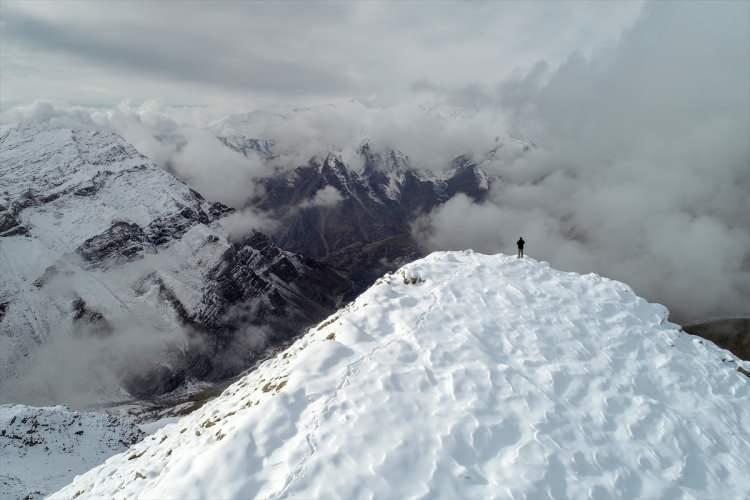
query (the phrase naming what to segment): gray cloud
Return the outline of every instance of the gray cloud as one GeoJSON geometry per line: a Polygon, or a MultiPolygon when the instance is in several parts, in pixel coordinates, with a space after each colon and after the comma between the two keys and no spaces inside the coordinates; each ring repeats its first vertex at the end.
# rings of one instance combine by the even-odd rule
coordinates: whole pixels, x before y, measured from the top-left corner
{"type": "Polygon", "coordinates": [[[417,227],[431,248],[477,247],[489,251],[513,252],[515,238],[522,233],[528,242],[528,253],[568,269],[598,272],[627,282],[650,299],[666,302],[679,320],[701,319],[707,315],[747,314],[750,296],[750,142],[750,6],[745,3],[650,3],[639,20],[617,45],[588,57],[573,55],[555,71],[545,64],[500,86],[499,97],[513,133],[542,145],[515,163],[495,166],[500,177],[490,203],[479,206],[461,198],[450,201],[417,227]]]}
{"type": "Polygon", "coordinates": [[[127,397],[122,388],[124,380],[134,375],[138,376],[164,365],[172,365],[191,342],[196,348],[200,345],[191,339],[189,330],[182,327],[176,313],[168,307],[160,307],[156,301],[149,298],[150,291],[135,301],[124,292],[170,258],[162,255],[150,255],[143,259],[109,271],[108,286],[119,291],[124,300],[112,301],[112,297],[85,291],[92,278],[91,272],[82,270],[74,257],[69,257],[66,272],[52,276],[45,286],[58,308],[65,302],[72,304],[74,299],[83,298],[88,311],[94,311],[103,315],[100,320],[83,319],[79,322],[61,321],[47,339],[21,359],[16,376],[0,380],[0,401],[39,405],[64,404],[80,408],[105,401],[119,401],[127,397]]]}
{"type": "Polygon", "coordinates": [[[269,58],[246,47],[238,57],[210,38],[182,33],[173,38],[170,33],[158,27],[139,27],[125,37],[121,33],[88,29],[49,21],[8,8],[4,14],[4,33],[9,39],[37,49],[71,54],[92,63],[168,78],[172,80],[203,83],[236,89],[285,94],[332,94],[344,92],[352,86],[346,75],[310,64],[303,60],[283,60],[269,58]]]}
{"type": "Polygon", "coordinates": [[[4,102],[22,102],[37,99],[114,103],[127,98],[145,99],[159,96],[190,103],[213,101],[250,104],[277,99],[304,100],[348,96],[363,97],[375,95],[386,101],[406,92],[410,82],[424,78],[441,85],[459,85],[468,80],[490,83],[539,58],[560,61],[573,48],[586,51],[613,38],[634,19],[641,5],[636,2],[607,3],[606,7],[576,2],[536,4],[486,2],[478,4],[451,2],[431,3],[428,10],[418,3],[358,2],[179,2],[69,1],[57,2],[4,0],[1,36],[4,47],[4,102]]]}
{"type": "Polygon", "coordinates": [[[243,209],[235,212],[222,219],[222,224],[227,231],[229,241],[238,241],[255,231],[268,233],[274,230],[278,225],[278,221],[270,218],[265,214],[249,209],[243,209]]]}

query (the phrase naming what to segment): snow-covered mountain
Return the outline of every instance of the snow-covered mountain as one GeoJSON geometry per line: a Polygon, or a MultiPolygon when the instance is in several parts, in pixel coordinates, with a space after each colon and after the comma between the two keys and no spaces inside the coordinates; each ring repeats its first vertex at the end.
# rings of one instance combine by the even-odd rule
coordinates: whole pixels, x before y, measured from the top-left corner
{"type": "Polygon", "coordinates": [[[141,440],[145,435],[136,424],[126,418],[98,413],[83,413],[73,412],[61,406],[55,407],[35,408],[19,405],[0,405],[0,500],[40,499],[65,485],[76,475],[86,471],[141,440]]]}
{"type": "Polygon", "coordinates": [[[502,122],[491,109],[458,110],[444,102],[422,99],[395,107],[379,107],[370,102],[346,99],[315,106],[291,109],[279,108],[233,114],[211,124],[209,128],[225,145],[255,161],[265,164],[268,175],[260,180],[260,194],[250,202],[253,207],[270,212],[283,222],[271,237],[282,247],[331,264],[347,272],[361,291],[384,273],[425,254],[412,234],[419,218],[457,194],[463,194],[480,203],[487,197],[492,184],[499,182],[499,172],[513,165],[537,145],[499,131],[493,138],[485,133],[502,122]],[[394,132],[392,128],[404,123],[424,124],[435,143],[415,145],[410,131],[394,132]],[[412,158],[399,149],[413,151],[412,158]],[[471,148],[472,152],[456,148],[471,148]]]}
{"type": "MultiPolygon", "coordinates": [[[[448,169],[438,174],[414,166],[408,156],[391,149],[377,150],[366,142],[357,148],[355,158],[347,158],[339,152],[330,152],[314,156],[305,164],[291,170],[277,168],[276,173],[257,180],[263,194],[250,202],[251,207],[267,212],[282,222],[272,236],[276,244],[288,250],[301,253],[346,271],[362,291],[384,273],[424,254],[412,234],[412,225],[417,218],[460,193],[480,202],[487,196],[492,181],[481,166],[486,160],[476,161],[469,155],[455,157],[448,169]]],[[[221,139],[225,144],[244,154],[262,154],[270,167],[275,160],[272,143],[232,136],[221,139]]]]}
{"type": "Polygon", "coordinates": [[[220,397],[73,481],[50,498],[189,498],[193,499],[298,498],[661,498],[750,498],[750,379],[737,369],[742,363],[727,351],[684,332],[667,321],[667,309],[637,297],[627,285],[598,276],[562,272],[536,260],[465,252],[431,254],[378,281],[356,300],[226,390],[220,397]]]}
{"type": "Polygon", "coordinates": [[[294,253],[282,251],[260,232],[230,239],[226,221],[231,209],[210,201],[147,159],[116,134],[99,131],[21,125],[0,128],[0,391],[20,380],[27,390],[30,382],[40,388],[62,381],[73,368],[90,360],[78,355],[92,348],[89,358],[100,360],[125,380],[130,393],[140,396],[171,390],[188,377],[222,377],[246,367],[257,349],[267,342],[285,341],[306,325],[332,312],[349,289],[349,282],[327,266],[294,253]],[[47,365],[52,361],[59,363],[60,373],[52,369],[38,382],[24,375],[29,366],[47,365]],[[40,346],[53,346],[43,359],[37,356],[40,346]],[[68,340],[77,344],[71,349],[61,349],[68,340]]]}
{"type": "Polygon", "coordinates": [[[491,172],[498,172],[498,165],[509,166],[535,145],[506,135],[491,138],[477,132],[476,140],[470,141],[481,153],[465,152],[454,157],[438,144],[413,147],[407,139],[400,140],[382,132],[389,124],[405,122],[398,117],[416,117],[434,127],[436,143],[457,133],[467,134],[472,119],[455,115],[449,107],[435,103],[415,103],[396,109],[372,107],[353,99],[305,108],[264,110],[230,115],[212,124],[210,129],[225,145],[255,161],[263,162],[269,175],[259,180],[261,194],[249,203],[255,208],[270,212],[282,222],[272,237],[279,246],[331,264],[347,272],[362,291],[385,272],[390,272],[404,263],[424,255],[413,235],[412,227],[419,218],[460,192],[479,202],[487,197],[492,183],[499,180],[491,172]],[[398,142],[410,150],[422,152],[417,159],[398,150],[398,142]]]}

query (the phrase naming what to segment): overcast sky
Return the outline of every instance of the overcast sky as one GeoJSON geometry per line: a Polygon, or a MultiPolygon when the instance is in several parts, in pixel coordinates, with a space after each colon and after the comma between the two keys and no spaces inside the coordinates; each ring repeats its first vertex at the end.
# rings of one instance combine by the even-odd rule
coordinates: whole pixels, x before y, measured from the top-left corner
{"type": "Polygon", "coordinates": [[[448,2],[426,1],[404,2],[349,2],[151,1],[0,0],[2,27],[1,83],[3,108],[36,100],[86,105],[111,105],[126,99],[140,100],[158,98],[171,104],[208,105],[251,108],[271,102],[302,103],[348,97],[392,100],[411,90],[435,87],[493,86],[514,71],[525,71],[542,59],[554,66],[577,50],[585,54],[613,43],[636,19],[642,7],[641,2],[448,2]]]}

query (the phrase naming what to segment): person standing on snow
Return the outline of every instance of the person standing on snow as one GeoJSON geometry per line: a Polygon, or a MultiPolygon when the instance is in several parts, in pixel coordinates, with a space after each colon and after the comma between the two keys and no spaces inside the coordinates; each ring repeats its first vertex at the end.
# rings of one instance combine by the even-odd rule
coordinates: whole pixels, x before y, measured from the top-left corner
{"type": "Polygon", "coordinates": [[[518,258],[523,258],[524,247],[525,243],[524,239],[520,236],[518,242],[517,240],[518,254],[518,258]]]}

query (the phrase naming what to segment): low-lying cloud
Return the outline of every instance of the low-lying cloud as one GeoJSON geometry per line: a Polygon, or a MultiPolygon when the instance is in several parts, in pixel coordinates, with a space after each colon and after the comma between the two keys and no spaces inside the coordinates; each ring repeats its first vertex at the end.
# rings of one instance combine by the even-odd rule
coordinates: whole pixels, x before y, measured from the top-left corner
{"type": "Polygon", "coordinates": [[[20,360],[15,375],[0,380],[0,401],[21,402],[41,405],[62,404],[78,407],[131,398],[122,388],[132,376],[144,376],[161,367],[171,366],[190,343],[193,350],[199,348],[198,339],[182,326],[176,313],[160,299],[157,287],[144,285],[140,296],[132,296],[137,283],[146,283],[145,276],[153,272],[166,257],[152,255],[121,267],[108,270],[106,277],[97,275],[100,271],[84,271],[73,256],[66,259],[63,272],[54,275],[42,286],[51,303],[61,309],[70,308],[71,316],[78,301],[79,317],[76,321],[59,321],[46,339],[20,360]]]}
{"type": "Polygon", "coordinates": [[[338,204],[338,203],[344,199],[339,190],[332,186],[325,186],[316,192],[314,196],[309,200],[303,201],[299,206],[299,208],[317,207],[332,207],[338,204]]]}
{"type": "Polygon", "coordinates": [[[511,165],[497,165],[495,172],[499,177],[488,203],[477,206],[462,198],[451,200],[416,227],[429,249],[475,247],[489,251],[513,252],[513,243],[520,234],[528,241],[527,253],[568,269],[597,272],[628,282],[649,299],[667,303],[678,320],[700,319],[710,315],[747,314],[750,300],[750,114],[750,6],[740,3],[702,4],[648,3],[640,19],[615,47],[588,58],[575,55],[553,72],[540,63],[535,71],[499,86],[498,99],[509,118],[512,132],[541,145],[511,165]]]}
{"type": "Polygon", "coordinates": [[[265,233],[269,233],[276,229],[278,225],[278,221],[269,217],[267,214],[248,208],[230,214],[222,219],[221,223],[226,230],[228,239],[232,242],[238,241],[256,231],[265,233]]]}

